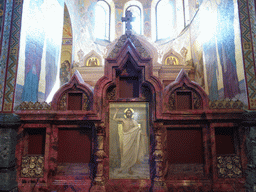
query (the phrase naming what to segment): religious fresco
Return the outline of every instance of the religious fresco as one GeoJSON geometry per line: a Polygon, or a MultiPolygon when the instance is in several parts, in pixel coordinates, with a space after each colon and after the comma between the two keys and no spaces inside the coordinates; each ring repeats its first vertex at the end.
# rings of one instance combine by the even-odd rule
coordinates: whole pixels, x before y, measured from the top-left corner
{"type": "Polygon", "coordinates": [[[123,13],[123,9],[117,9],[116,7],[116,10],[115,19],[116,17],[115,22],[116,38],[122,35],[123,34],[123,30],[122,28],[123,24],[121,20],[123,13]]]}
{"type": "Polygon", "coordinates": [[[62,85],[68,82],[69,82],[70,78],[70,74],[71,70],[70,62],[67,60],[65,60],[62,64],[61,62],[60,75],[60,84],[62,85]]]}
{"type": "Polygon", "coordinates": [[[94,34],[94,24],[95,14],[94,16],[96,2],[77,0],[73,1],[66,1],[66,3],[70,16],[72,24],[73,42],[74,48],[73,46],[74,56],[73,60],[80,65],[79,61],[79,57],[78,55],[80,50],[84,52],[82,53],[87,53],[91,51],[93,49],[97,47],[94,43],[95,39],[94,34]]]}
{"type": "Polygon", "coordinates": [[[110,179],[150,179],[149,154],[149,141],[148,108],[148,104],[141,102],[131,102],[129,103],[110,103],[109,110],[109,158],[110,166],[109,175],[110,179]]]}
{"type": "Polygon", "coordinates": [[[236,0],[221,0],[209,1],[203,1],[198,13],[193,22],[191,28],[191,35],[192,53],[193,61],[198,72],[196,79],[200,80],[202,76],[202,70],[204,71],[205,91],[208,93],[210,101],[226,99],[240,100],[245,104],[247,104],[245,83],[243,71],[243,67],[239,26],[237,4],[236,0]],[[201,65],[203,60],[204,66],[201,65]]]}
{"type": "Polygon", "coordinates": [[[100,66],[100,63],[98,58],[96,57],[93,57],[89,58],[86,62],[86,66],[91,67],[95,67],[100,66]]]}
{"type": "Polygon", "coordinates": [[[65,3],[64,10],[64,15],[63,30],[63,38],[72,38],[72,28],[71,21],[68,9],[67,8],[66,4],[65,3]]]}
{"type": "Polygon", "coordinates": [[[165,58],[165,59],[164,65],[179,65],[179,61],[178,61],[177,57],[173,56],[169,56],[165,58]]]}
{"type": "Polygon", "coordinates": [[[69,81],[71,77],[71,71],[72,55],[72,51],[73,47],[72,28],[70,16],[66,4],[64,4],[64,13],[63,30],[62,39],[61,56],[60,63],[61,61],[60,72],[60,84],[61,86],[69,81]]]}
{"type": "Polygon", "coordinates": [[[196,41],[192,43],[192,47],[191,51],[192,53],[193,63],[195,70],[195,80],[204,90],[205,88],[204,71],[203,55],[202,46],[199,45],[201,44],[196,41]]]}
{"type": "Polygon", "coordinates": [[[28,0],[24,2],[23,6],[22,27],[21,31],[20,50],[18,72],[17,78],[16,95],[15,102],[17,104],[23,101],[30,101],[34,102],[39,101],[45,101],[52,91],[57,79],[59,65],[61,42],[63,23],[63,17],[64,1],[50,0],[40,0],[36,1],[28,0]]]}
{"type": "Polygon", "coordinates": [[[151,16],[150,18],[151,14],[151,10],[149,7],[148,9],[144,9],[144,35],[148,38],[152,37],[151,36],[151,16]]]}

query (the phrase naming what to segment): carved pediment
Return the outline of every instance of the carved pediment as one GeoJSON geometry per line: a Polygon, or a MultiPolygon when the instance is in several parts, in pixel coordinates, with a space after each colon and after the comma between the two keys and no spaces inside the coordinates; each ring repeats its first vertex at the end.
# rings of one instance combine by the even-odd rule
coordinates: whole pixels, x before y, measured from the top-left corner
{"type": "Polygon", "coordinates": [[[173,82],[166,87],[164,91],[164,106],[166,106],[164,110],[166,112],[176,110],[189,110],[204,109],[208,108],[208,96],[200,86],[200,85],[190,80],[188,76],[185,71],[185,70],[182,69],[174,82],[173,82]]]}
{"type": "Polygon", "coordinates": [[[54,96],[52,103],[52,106],[54,110],[60,110],[62,111],[69,110],[69,107],[68,102],[75,102],[76,104],[76,100],[72,101],[72,97],[74,97],[74,99],[78,99],[77,102],[80,102],[81,108],[80,110],[89,111],[87,110],[92,110],[93,90],[91,86],[85,83],[80,74],[77,70],[75,72],[70,81],[59,89],[54,96]]]}

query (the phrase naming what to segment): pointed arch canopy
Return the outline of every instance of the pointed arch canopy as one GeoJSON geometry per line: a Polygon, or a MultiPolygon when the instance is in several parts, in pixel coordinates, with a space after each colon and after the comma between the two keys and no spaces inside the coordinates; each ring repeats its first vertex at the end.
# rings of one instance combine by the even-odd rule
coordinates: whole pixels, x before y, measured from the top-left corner
{"type": "Polygon", "coordinates": [[[80,74],[78,71],[75,71],[75,72],[70,81],[62,86],[55,94],[52,101],[52,109],[55,110],[68,110],[68,98],[67,94],[69,93],[73,93],[73,92],[82,94],[82,98],[81,104],[83,105],[81,110],[89,111],[92,110],[93,104],[92,106],[93,100],[93,88],[89,85],[86,83],[85,83],[80,74]]]}
{"type": "MultiPolygon", "coordinates": [[[[189,109],[194,110],[203,110],[208,109],[209,105],[209,100],[207,95],[200,85],[195,82],[191,81],[185,71],[185,70],[182,69],[174,82],[170,83],[164,90],[164,104],[165,108],[164,109],[164,113],[178,110],[182,111],[186,110],[187,112],[189,109]],[[186,109],[182,109],[177,106],[179,102],[179,95],[188,95],[190,98],[192,100],[187,102],[191,102],[191,106],[186,109]]],[[[181,99],[185,98],[186,99],[185,97],[181,98],[181,99]]],[[[182,101],[180,102],[184,102],[186,101],[182,101]]]]}
{"type": "Polygon", "coordinates": [[[153,107],[152,115],[155,120],[161,113],[162,109],[161,105],[162,101],[161,93],[163,89],[161,82],[153,75],[152,68],[152,60],[146,50],[142,46],[136,37],[132,35],[133,36],[127,37],[126,35],[122,35],[119,40],[115,46],[112,51],[106,59],[105,63],[104,76],[96,83],[94,91],[94,108],[96,113],[103,119],[106,113],[102,113],[103,109],[107,104],[107,90],[114,90],[115,99],[119,101],[123,99],[119,95],[118,89],[120,76],[125,77],[131,75],[131,72],[129,75],[129,70],[135,73],[139,74],[138,82],[140,87],[139,96],[136,98],[131,98],[127,100],[132,101],[140,101],[142,98],[142,86],[149,89],[153,96],[153,107]],[[128,75],[125,74],[128,70],[128,75]]]}

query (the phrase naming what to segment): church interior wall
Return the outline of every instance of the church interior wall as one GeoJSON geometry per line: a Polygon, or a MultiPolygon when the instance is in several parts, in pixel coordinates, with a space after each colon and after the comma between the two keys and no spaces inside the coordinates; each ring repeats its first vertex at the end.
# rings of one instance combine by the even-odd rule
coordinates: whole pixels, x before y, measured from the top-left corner
{"type": "MultiPolygon", "coordinates": [[[[194,65],[195,69],[195,79],[199,84],[203,86],[208,94],[212,95],[211,100],[222,99],[228,98],[242,100],[247,106],[246,91],[243,70],[243,66],[239,31],[237,9],[237,1],[232,1],[236,4],[233,5],[234,9],[235,19],[231,22],[234,22],[234,31],[235,45],[234,52],[236,60],[232,61],[236,66],[236,70],[233,74],[239,83],[239,90],[235,91],[231,97],[224,93],[224,86],[223,82],[222,65],[219,58],[220,57],[216,46],[215,49],[215,61],[207,61],[208,56],[212,50],[203,49],[203,44],[209,48],[207,38],[208,37],[202,37],[206,35],[209,25],[204,25],[208,22],[203,17],[204,9],[209,9],[208,5],[212,6],[210,9],[214,18],[208,18],[216,23],[217,5],[215,2],[211,3],[208,1],[203,1],[190,3],[190,16],[192,21],[190,26],[185,30],[175,39],[164,43],[152,42],[153,37],[152,36],[152,29],[149,25],[150,21],[154,22],[150,17],[153,7],[153,3],[150,5],[142,1],[143,8],[145,5],[144,14],[144,24],[148,24],[144,29],[148,35],[143,34],[150,43],[158,49],[158,59],[170,50],[170,47],[179,53],[183,46],[187,49],[186,61],[191,65],[194,65]],[[215,62],[215,64],[211,64],[209,69],[209,62],[215,62]],[[215,66],[215,70],[211,68],[215,66]]],[[[123,7],[117,4],[116,7],[116,37],[123,33],[121,22],[117,19],[123,17],[123,7]]],[[[85,54],[92,49],[96,49],[104,57],[103,51],[104,47],[97,45],[95,45],[93,41],[90,41],[91,45],[81,49],[85,54]]],[[[87,29],[91,35],[87,37],[86,40],[92,39],[92,35],[91,31],[93,26],[93,21],[89,21],[87,29]]],[[[79,62],[76,53],[74,58],[74,62],[79,62]]],[[[212,22],[210,29],[216,28],[212,22]]],[[[78,37],[79,41],[86,38],[81,37],[78,37]]],[[[91,5],[87,5],[89,10],[91,5]]],[[[79,50],[75,48],[75,53],[79,50]]],[[[92,10],[90,14],[93,14],[92,10]]],[[[216,44],[213,41],[212,44],[216,44]]],[[[85,15],[84,11],[83,15],[85,15]]]]}
{"type": "MultiPolygon", "coordinates": [[[[73,138],[69,150],[74,150],[74,145],[85,139],[87,145],[91,144],[90,149],[96,149],[96,142],[89,139],[104,138],[104,142],[109,140],[109,124],[101,125],[93,112],[89,111],[73,114],[64,107],[64,111],[55,109],[49,113],[50,105],[43,103],[26,103],[26,109],[19,111],[17,107],[23,101],[42,102],[46,101],[49,95],[53,95],[53,90],[60,75],[60,85],[68,83],[77,68],[88,87],[92,90],[96,83],[104,74],[105,60],[114,49],[118,40],[124,33],[124,28],[121,19],[124,15],[124,6],[129,0],[119,0],[107,1],[111,8],[111,30],[110,41],[99,41],[95,36],[95,12],[96,0],[90,1],[77,0],[73,1],[66,0],[64,6],[64,0],[42,0],[34,2],[33,0],[15,1],[0,0],[0,40],[2,44],[0,48],[0,111],[17,112],[28,124],[20,127],[14,123],[18,120],[12,119],[4,113],[0,114],[0,187],[4,181],[5,175],[17,173],[13,169],[16,133],[19,142],[16,146],[16,152],[19,158],[17,176],[25,191],[29,190],[36,182],[49,182],[46,172],[50,173],[57,164],[57,155],[60,151],[56,148],[59,134],[62,141],[70,134],[73,138]],[[26,155],[28,136],[31,132],[27,129],[43,129],[46,136],[45,141],[45,172],[42,179],[34,179],[26,178],[27,185],[20,178],[22,155],[26,155]],[[36,11],[38,16],[28,18],[27,23],[31,30],[19,24],[19,17],[25,17],[26,6],[31,8],[29,14],[36,11]],[[78,124],[89,119],[95,123],[97,129],[72,125],[72,123],[78,124]],[[90,58],[96,58],[100,66],[86,67],[86,61],[90,58]],[[82,129],[91,129],[97,136],[79,132],[82,129]],[[31,91],[27,100],[23,96],[24,90],[31,91]],[[55,118],[61,125],[49,124],[55,118]],[[79,140],[74,140],[78,133],[83,134],[79,140]],[[60,13],[57,18],[52,15],[54,11],[60,13]],[[65,119],[71,125],[61,124],[65,119]],[[97,132],[99,130],[106,129],[108,133],[97,132]],[[7,167],[7,172],[1,172],[3,167],[7,167]],[[78,132],[70,133],[71,128],[78,132]],[[13,110],[13,101],[11,97],[15,97],[13,110]],[[5,142],[6,137],[11,143],[5,142]],[[10,158],[11,164],[6,165],[10,158]],[[7,146],[1,152],[2,146],[7,146]],[[26,84],[32,86],[25,88],[26,84]],[[18,133],[14,131],[19,127],[18,133]],[[48,161],[48,157],[54,158],[48,161]],[[30,64],[26,64],[27,59],[30,64]],[[8,152],[10,147],[12,152],[8,152]]],[[[218,143],[221,139],[216,130],[234,129],[240,138],[240,144],[234,142],[234,151],[228,153],[233,153],[232,162],[236,166],[235,162],[239,157],[241,165],[237,174],[242,189],[246,178],[247,186],[256,190],[255,175],[255,145],[255,121],[243,110],[256,108],[255,67],[256,52],[252,50],[256,48],[255,23],[255,0],[207,0],[189,1],[190,13],[190,24],[181,31],[176,31],[176,38],[160,41],[155,40],[154,17],[155,1],[147,0],[142,0],[144,33],[135,36],[140,43],[152,59],[153,73],[161,86],[168,87],[169,83],[174,82],[180,70],[184,69],[191,80],[199,84],[204,90],[208,96],[203,99],[206,103],[210,98],[210,107],[205,110],[191,110],[181,111],[171,108],[164,114],[158,126],[166,132],[157,134],[157,128],[152,126],[152,139],[156,139],[160,134],[161,140],[168,143],[165,148],[172,144],[169,139],[183,133],[188,134],[190,130],[194,135],[193,139],[202,138],[196,147],[189,151],[199,151],[201,159],[196,161],[195,171],[198,175],[190,175],[189,163],[182,159],[172,159],[170,149],[168,153],[171,160],[184,163],[176,165],[171,163],[166,176],[169,189],[177,187],[175,179],[201,178],[196,185],[203,187],[204,180],[208,180],[203,189],[207,190],[212,187],[218,190],[232,185],[222,185],[223,181],[229,183],[238,179],[227,178],[216,165],[229,166],[221,164],[221,160],[230,161],[221,156],[219,152],[221,147],[218,143]],[[169,56],[178,58],[180,65],[166,65],[165,60],[169,56]],[[247,139],[244,135],[247,130],[247,139]],[[244,150],[247,145],[248,152],[244,150]]],[[[86,173],[85,179],[89,190],[91,181],[88,164],[79,171],[86,173]]],[[[149,188],[149,181],[134,181],[136,186],[140,185],[149,188]]],[[[107,100],[103,105],[104,111],[104,121],[108,120],[107,100]]],[[[105,89],[106,95],[114,98],[115,84],[109,94],[105,89]]],[[[90,163],[88,159],[96,151],[90,151],[83,159],[90,163]]],[[[189,190],[193,183],[184,183],[183,187],[189,190]]],[[[175,101],[179,97],[170,94],[169,100],[175,101]]],[[[61,154],[65,156],[65,144],[62,143],[61,154]]],[[[185,90],[179,96],[191,97],[185,90]]],[[[113,190],[117,184],[113,181],[109,190],[113,190]]],[[[162,112],[159,106],[155,112],[158,116],[162,112]]],[[[104,147],[109,153],[109,144],[105,142],[104,147]]],[[[60,103],[64,105],[66,101],[63,95],[60,103]]],[[[160,88],[151,97],[161,93],[160,88]]],[[[102,104],[102,100],[98,100],[98,108],[102,104]]],[[[132,181],[129,185],[121,184],[122,188],[127,185],[132,186],[132,181]]],[[[96,92],[103,91],[95,87],[96,92]]],[[[110,168],[106,165],[104,171],[110,168]]],[[[77,94],[75,88],[72,93],[77,94]]],[[[101,79],[101,83],[107,80],[101,79]]],[[[171,105],[169,101],[165,105],[171,105]]],[[[82,167],[71,167],[77,169],[82,167]]],[[[11,184],[15,186],[15,181],[11,184]]]]}

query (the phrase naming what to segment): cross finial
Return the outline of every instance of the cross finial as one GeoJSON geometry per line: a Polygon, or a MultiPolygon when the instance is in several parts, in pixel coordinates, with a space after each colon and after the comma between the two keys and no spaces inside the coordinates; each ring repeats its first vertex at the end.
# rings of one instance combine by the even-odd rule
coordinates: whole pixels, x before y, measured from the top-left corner
{"type": "Polygon", "coordinates": [[[131,22],[133,22],[135,19],[135,17],[132,17],[132,12],[128,10],[127,10],[125,14],[125,17],[122,17],[122,22],[126,22],[126,34],[129,35],[131,34],[132,27],[131,22]]]}

